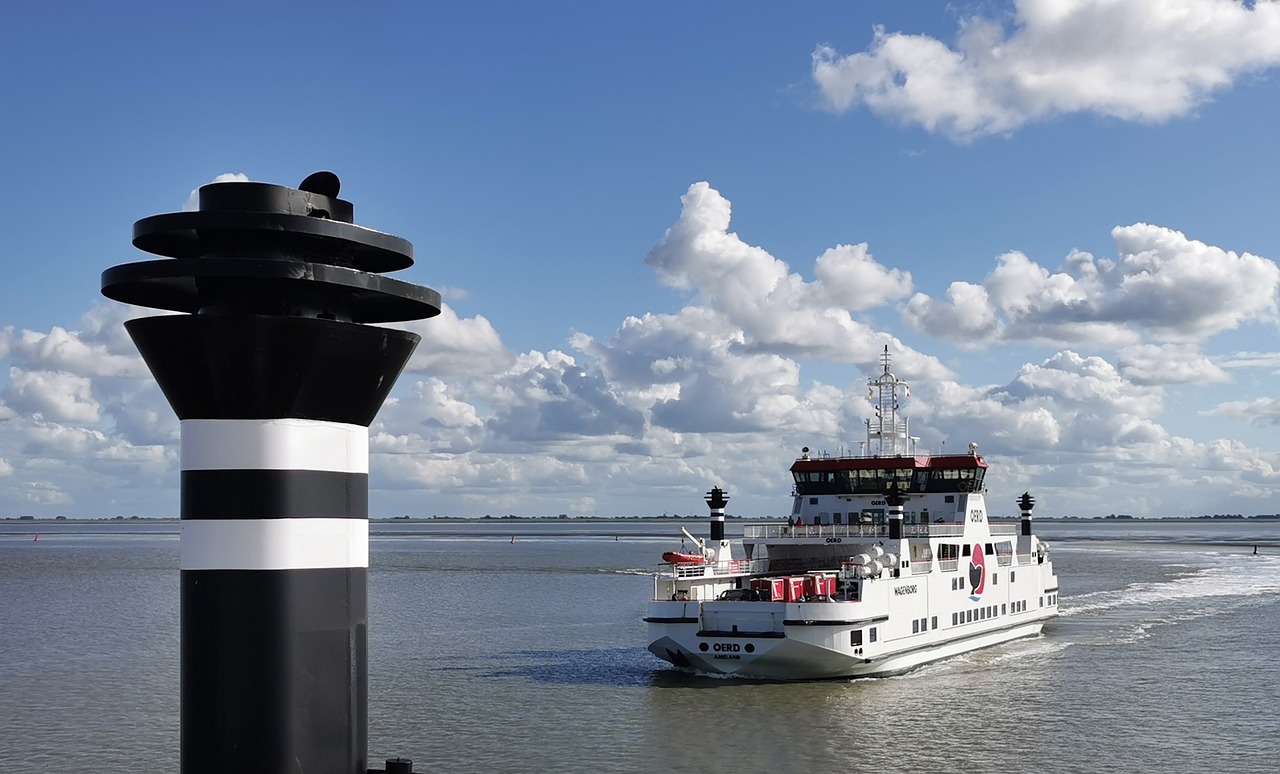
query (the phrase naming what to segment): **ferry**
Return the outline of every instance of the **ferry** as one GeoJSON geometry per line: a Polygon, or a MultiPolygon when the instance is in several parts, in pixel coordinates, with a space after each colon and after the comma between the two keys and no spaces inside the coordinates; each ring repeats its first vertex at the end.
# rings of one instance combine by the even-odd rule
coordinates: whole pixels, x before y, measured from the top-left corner
{"type": "Polygon", "coordinates": [[[1017,501],[1021,518],[1000,521],[989,519],[984,481],[989,465],[972,443],[965,454],[920,454],[900,406],[910,387],[891,372],[888,347],[880,357],[884,371],[868,382],[876,418],[866,420],[867,439],[857,456],[814,455],[806,447],[790,468],[794,484],[791,513],[787,523],[745,525],[741,541],[726,540],[724,514],[729,496],[717,486],[706,495],[710,512],[709,535],[704,539],[682,530],[695,550],[669,551],[654,578],[654,593],[646,614],[650,652],[673,665],[706,673],[772,680],[802,680],[880,676],[901,673],[933,661],[1041,633],[1043,625],[1058,614],[1058,582],[1047,545],[1032,532],[1033,497],[1027,492],[1017,501]]]}

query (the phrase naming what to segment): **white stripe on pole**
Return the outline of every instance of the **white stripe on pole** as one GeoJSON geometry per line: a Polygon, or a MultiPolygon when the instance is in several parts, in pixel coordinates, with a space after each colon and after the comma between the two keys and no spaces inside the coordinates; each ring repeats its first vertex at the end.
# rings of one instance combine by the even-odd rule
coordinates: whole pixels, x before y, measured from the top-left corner
{"type": "Polygon", "coordinates": [[[368,520],[356,518],[283,518],[254,520],[217,519],[207,520],[183,520],[180,544],[180,570],[273,570],[368,567],[368,520]]]}
{"type": "Polygon", "coordinates": [[[212,419],[190,419],[181,421],[181,470],[308,470],[368,474],[368,428],[359,425],[299,419],[224,420],[212,419]]]}

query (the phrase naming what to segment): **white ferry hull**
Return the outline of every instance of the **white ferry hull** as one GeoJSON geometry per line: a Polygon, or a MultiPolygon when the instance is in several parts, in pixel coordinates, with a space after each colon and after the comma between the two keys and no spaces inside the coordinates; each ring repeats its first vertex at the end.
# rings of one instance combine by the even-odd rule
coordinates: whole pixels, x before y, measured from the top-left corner
{"type": "Polygon", "coordinates": [[[925,664],[1019,639],[1038,636],[1048,615],[1036,619],[1012,623],[992,629],[964,634],[926,644],[910,643],[854,654],[853,648],[834,644],[833,639],[847,641],[847,633],[841,631],[842,637],[831,637],[832,633],[785,635],[781,637],[719,637],[700,634],[696,624],[676,624],[650,623],[650,652],[673,665],[706,673],[769,680],[807,680],[886,676],[904,673],[925,664]]]}

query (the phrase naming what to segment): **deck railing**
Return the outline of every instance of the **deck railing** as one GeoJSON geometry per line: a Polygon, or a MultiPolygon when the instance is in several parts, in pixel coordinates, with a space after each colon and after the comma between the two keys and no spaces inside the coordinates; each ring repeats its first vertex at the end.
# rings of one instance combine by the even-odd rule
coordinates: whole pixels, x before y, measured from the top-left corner
{"type": "Polygon", "coordinates": [[[682,563],[674,565],[665,565],[661,568],[660,573],[670,572],[677,578],[726,577],[766,572],[767,566],[767,559],[742,559],[709,563],[682,563]]]}
{"type": "MultiPolygon", "coordinates": [[[[888,536],[888,524],[819,524],[815,525],[744,525],[743,538],[750,540],[774,540],[784,538],[814,538],[818,537],[863,538],[884,538],[888,536]]],[[[903,528],[903,537],[957,537],[964,535],[965,525],[953,523],[904,523],[903,528]]],[[[989,522],[991,535],[1016,535],[1020,526],[1015,522],[989,522]]]]}

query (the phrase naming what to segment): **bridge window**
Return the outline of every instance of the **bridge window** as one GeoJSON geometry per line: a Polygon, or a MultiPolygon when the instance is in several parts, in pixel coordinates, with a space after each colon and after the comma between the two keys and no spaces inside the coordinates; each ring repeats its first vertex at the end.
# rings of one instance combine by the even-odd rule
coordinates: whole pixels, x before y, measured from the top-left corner
{"type": "Polygon", "coordinates": [[[861,646],[863,643],[863,633],[861,629],[858,629],[851,631],[850,636],[851,637],[850,644],[854,647],[861,646]]]}

